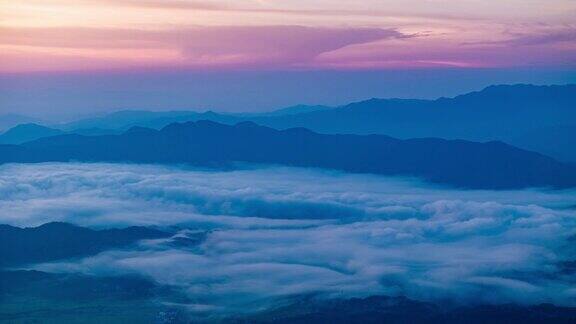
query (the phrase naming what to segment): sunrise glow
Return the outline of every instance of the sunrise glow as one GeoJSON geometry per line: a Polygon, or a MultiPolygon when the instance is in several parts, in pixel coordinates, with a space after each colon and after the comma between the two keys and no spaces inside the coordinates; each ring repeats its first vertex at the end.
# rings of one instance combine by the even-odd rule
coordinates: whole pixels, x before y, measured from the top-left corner
{"type": "Polygon", "coordinates": [[[574,22],[576,2],[568,0],[499,1],[495,0],[412,0],[404,1],[370,0],[357,2],[316,0],[278,1],[252,0],[223,1],[203,0],[36,0],[24,1],[2,0],[0,4],[0,72],[71,71],[166,68],[171,69],[231,70],[243,69],[282,70],[428,68],[458,67],[465,68],[533,66],[552,67],[574,66],[576,54],[576,26],[574,22]]]}

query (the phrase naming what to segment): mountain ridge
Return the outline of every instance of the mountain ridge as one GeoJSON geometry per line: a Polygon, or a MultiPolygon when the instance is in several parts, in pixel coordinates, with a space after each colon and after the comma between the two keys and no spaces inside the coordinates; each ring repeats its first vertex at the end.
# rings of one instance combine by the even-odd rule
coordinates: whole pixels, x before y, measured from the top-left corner
{"type": "Polygon", "coordinates": [[[121,229],[113,229],[95,230],[61,222],[51,222],[35,227],[27,227],[23,228],[7,225],[0,225],[0,267],[16,266],[93,255],[108,249],[124,247],[134,243],[139,240],[161,238],[170,236],[170,234],[157,230],[144,227],[133,226],[121,229]]]}
{"type": "Polygon", "coordinates": [[[174,123],[159,130],[140,128],[134,128],[120,135],[87,136],[77,135],[62,135],[40,139],[17,146],[0,146],[0,162],[51,162],[60,161],[161,163],[166,164],[184,163],[203,166],[225,166],[237,162],[261,164],[275,164],[299,167],[316,167],[358,173],[371,173],[384,175],[418,177],[433,182],[468,188],[489,189],[502,189],[549,186],[562,188],[576,186],[576,168],[540,154],[520,149],[499,141],[481,143],[463,140],[449,140],[433,138],[420,138],[403,140],[384,135],[338,135],[322,134],[303,128],[278,130],[248,122],[240,123],[233,126],[210,121],[174,123]]]}
{"type": "MultiPolygon", "coordinates": [[[[481,90],[449,98],[439,98],[434,100],[416,99],[382,99],[374,98],[337,107],[313,106],[295,106],[306,108],[298,113],[280,113],[283,109],[268,113],[254,114],[223,114],[211,111],[202,112],[184,111],[153,112],[149,111],[119,111],[103,117],[78,121],[74,124],[60,125],[66,132],[89,135],[105,135],[121,133],[135,126],[159,129],[176,122],[208,120],[231,125],[247,121],[282,130],[297,127],[306,128],[323,134],[355,134],[360,135],[383,134],[402,139],[429,137],[451,139],[461,139],[480,142],[498,140],[547,155],[564,162],[576,163],[576,151],[572,142],[565,136],[571,136],[572,131],[558,131],[559,127],[576,118],[576,85],[537,86],[524,84],[490,86],[481,90]]],[[[19,144],[24,141],[9,141],[4,144],[19,144]]],[[[29,136],[32,141],[45,136],[29,136]]]]}
{"type": "Polygon", "coordinates": [[[0,144],[19,144],[37,139],[43,137],[47,137],[64,134],[64,131],[57,129],[44,126],[34,123],[28,123],[24,124],[20,124],[8,130],[0,135],[0,144]]]}

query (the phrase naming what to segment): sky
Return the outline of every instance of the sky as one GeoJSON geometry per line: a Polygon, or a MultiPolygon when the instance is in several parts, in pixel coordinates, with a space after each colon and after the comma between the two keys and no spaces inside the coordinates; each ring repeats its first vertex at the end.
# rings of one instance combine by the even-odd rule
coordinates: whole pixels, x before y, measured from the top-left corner
{"type": "MultiPolygon", "coordinates": [[[[37,114],[74,114],[114,109],[118,106],[146,106],[146,102],[138,102],[133,86],[121,82],[128,75],[136,75],[152,84],[161,84],[167,75],[178,75],[169,80],[176,82],[184,78],[201,84],[194,87],[175,87],[173,98],[155,98],[149,108],[166,109],[170,106],[210,107],[216,110],[266,110],[277,106],[300,103],[342,103],[365,96],[400,96],[423,97],[447,95],[492,83],[523,81],[537,83],[568,83],[574,80],[576,65],[576,2],[569,0],[368,0],[361,1],[329,0],[244,0],[226,1],[204,0],[32,0],[26,1],[0,0],[0,103],[4,111],[37,114]],[[230,95],[228,100],[199,99],[190,101],[186,91],[216,93],[218,89],[211,81],[211,75],[223,76],[220,85],[231,88],[242,73],[266,73],[262,82],[281,85],[288,72],[299,72],[296,83],[303,83],[302,90],[310,86],[306,81],[318,71],[336,71],[333,79],[320,81],[317,99],[278,90],[278,99],[273,98],[246,106],[253,96],[230,95]],[[457,73],[447,79],[443,73],[429,83],[435,90],[409,91],[362,90],[363,83],[345,81],[360,78],[369,71],[368,87],[377,79],[384,87],[396,81],[385,72],[374,78],[374,72],[411,71],[426,72],[454,70],[467,70],[466,78],[476,78],[468,87],[459,86],[457,73]],[[80,94],[99,87],[104,90],[83,98],[96,103],[83,106],[50,97],[48,103],[41,93],[43,89],[60,89],[62,76],[73,76],[64,88],[82,83],[83,78],[95,78],[80,94]],[[344,97],[325,83],[332,81],[346,84],[353,94],[344,97]],[[31,101],[15,100],[22,91],[31,101]],[[50,113],[38,101],[53,105],[50,113]],[[174,98],[189,102],[173,105],[174,98]],[[120,82],[122,86],[114,88],[105,85],[120,82]],[[115,99],[122,92],[123,100],[115,99]]],[[[241,93],[260,93],[257,86],[237,86],[241,93]]],[[[417,74],[401,87],[416,83],[419,78],[417,74]]]]}

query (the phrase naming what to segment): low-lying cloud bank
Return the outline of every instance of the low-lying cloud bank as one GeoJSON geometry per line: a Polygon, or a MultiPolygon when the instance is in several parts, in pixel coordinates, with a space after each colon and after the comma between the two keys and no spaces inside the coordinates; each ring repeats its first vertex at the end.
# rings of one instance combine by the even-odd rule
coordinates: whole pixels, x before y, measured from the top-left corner
{"type": "Polygon", "coordinates": [[[267,168],[220,172],[153,166],[97,164],[0,165],[0,223],[23,226],[30,226],[57,220],[95,227],[135,225],[179,226],[181,236],[194,235],[190,230],[208,231],[205,240],[197,246],[176,247],[161,241],[143,242],[138,250],[110,251],[78,261],[38,265],[39,269],[50,271],[76,271],[93,274],[141,273],[160,283],[178,286],[191,297],[190,309],[199,312],[257,310],[285,297],[303,294],[321,294],[327,296],[405,295],[413,299],[462,303],[513,303],[529,304],[547,302],[563,305],[576,305],[576,273],[562,264],[576,259],[574,244],[576,232],[576,193],[572,191],[463,191],[429,186],[415,181],[366,175],[355,175],[294,168],[267,168]]]}

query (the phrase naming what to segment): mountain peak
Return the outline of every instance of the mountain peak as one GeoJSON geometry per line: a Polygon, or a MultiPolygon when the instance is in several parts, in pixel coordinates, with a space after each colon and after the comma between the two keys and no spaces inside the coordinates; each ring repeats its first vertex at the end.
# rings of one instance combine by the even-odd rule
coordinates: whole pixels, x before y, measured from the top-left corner
{"type": "Polygon", "coordinates": [[[155,130],[150,128],[138,126],[134,126],[124,133],[150,133],[155,132],[155,130]]]}
{"type": "Polygon", "coordinates": [[[59,135],[63,134],[64,132],[60,130],[51,128],[37,124],[33,123],[27,123],[23,124],[20,124],[8,130],[4,133],[0,135],[0,144],[19,144],[30,141],[38,139],[43,137],[47,137],[59,135]]]}
{"type": "Polygon", "coordinates": [[[576,84],[556,85],[545,85],[523,84],[501,84],[497,85],[490,85],[479,91],[476,91],[457,96],[453,99],[469,98],[473,98],[475,99],[484,97],[496,100],[508,97],[519,97],[530,98],[539,97],[548,100],[555,100],[557,95],[564,96],[572,96],[573,98],[576,90],[576,84]]]}
{"type": "Polygon", "coordinates": [[[29,129],[48,128],[48,127],[35,123],[23,123],[17,125],[10,129],[13,129],[11,130],[24,129],[29,129]]]}
{"type": "Polygon", "coordinates": [[[313,112],[329,110],[333,108],[332,107],[321,105],[295,105],[292,106],[276,110],[269,113],[263,114],[269,116],[287,116],[313,112]]]}

